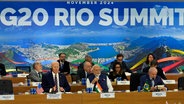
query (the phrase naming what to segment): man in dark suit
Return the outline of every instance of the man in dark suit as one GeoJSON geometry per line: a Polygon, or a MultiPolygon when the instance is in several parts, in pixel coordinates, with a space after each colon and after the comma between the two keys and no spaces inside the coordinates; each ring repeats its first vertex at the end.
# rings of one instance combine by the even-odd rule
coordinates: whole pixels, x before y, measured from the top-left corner
{"type": "Polygon", "coordinates": [[[53,62],[51,65],[52,71],[47,73],[44,75],[43,74],[42,81],[42,86],[44,90],[44,92],[69,92],[71,88],[70,87],[66,78],[65,75],[64,75],[61,73],[59,73],[59,63],[57,62],[53,62]]]}
{"type": "Polygon", "coordinates": [[[59,63],[59,69],[60,73],[62,73],[66,75],[66,74],[70,74],[70,64],[67,60],[66,62],[66,54],[64,53],[60,53],[59,56],[59,60],[56,61],[59,63]]]}
{"type": "Polygon", "coordinates": [[[109,68],[110,72],[113,71],[113,67],[115,63],[120,62],[122,67],[123,71],[126,72],[132,73],[132,71],[128,68],[126,64],[123,60],[124,57],[123,54],[119,53],[121,54],[117,54],[116,58],[117,59],[112,62],[111,63],[109,68]]]}
{"type": "Polygon", "coordinates": [[[91,63],[92,67],[94,64],[92,61],[92,57],[89,55],[85,55],[85,57],[84,62],[80,63],[78,67],[78,70],[84,70],[84,64],[86,61],[91,63]]]}
{"type": "Polygon", "coordinates": [[[157,69],[155,67],[151,67],[148,72],[148,74],[142,76],[141,75],[140,82],[141,89],[145,89],[144,88],[147,83],[148,89],[147,87],[148,91],[157,91],[158,89],[158,85],[164,85],[164,87],[160,88],[160,90],[166,91],[167,89],[165,86],[165,85],[160,76],[157,75],[157,69]]]}
{"type": "Polygon", "coordinates": [[[31,79],[31,81],[36,82],[41,82],[42,80],[42,66],[40,62],[37,62],[33,63],[33,70],[31,70],[31,71],[27,77],[29,79],[31,79]]]}
{"type": "Polygon", "coordinates": [[[5,66],[4,64],[0,63],[0,75],[6,76],[4,75],[6,75],[6,71],[5,66]]]}
{"type": "Polygon", "coordinates": [[[86,78],[90,75],[91,71],[91,68],[92,66],[90,62],[86,61],[83,63],[83,69],[78,69],[77,72],[78,78],[76,79],[81,80],[82,78],[86,78]]]}

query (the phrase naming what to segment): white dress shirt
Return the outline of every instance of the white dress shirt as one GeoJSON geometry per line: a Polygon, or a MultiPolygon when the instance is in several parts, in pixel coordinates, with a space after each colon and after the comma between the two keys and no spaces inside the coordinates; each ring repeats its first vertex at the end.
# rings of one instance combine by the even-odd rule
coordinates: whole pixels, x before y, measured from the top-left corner
{"type": "MultiPolygon", "coordinates": [[[[59,78],[59,74],[58,73],[56,74],[57,80],[57,84],[58,92],[62,92],[60,91],[59,78]]],[[[54,82],[55,80],[55,73],[52,72],[53,78],[54,82]]],[[[52,88],[50,88],[49,92],[53,91],[52,90],[52,88]]]]}

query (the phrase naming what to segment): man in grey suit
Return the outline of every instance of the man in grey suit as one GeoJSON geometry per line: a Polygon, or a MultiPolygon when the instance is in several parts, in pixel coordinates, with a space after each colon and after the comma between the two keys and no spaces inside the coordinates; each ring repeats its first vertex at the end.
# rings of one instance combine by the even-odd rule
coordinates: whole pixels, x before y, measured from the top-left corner
{"type": "Polygon", "coordinates": [[[33,69],[29,74],[27,77],[29,79],[31,79],[31,81],[36,82],[41,82],[42,80],[42,66],[40,62],[36,62],[34,63],[33,64],[33,69]]]}

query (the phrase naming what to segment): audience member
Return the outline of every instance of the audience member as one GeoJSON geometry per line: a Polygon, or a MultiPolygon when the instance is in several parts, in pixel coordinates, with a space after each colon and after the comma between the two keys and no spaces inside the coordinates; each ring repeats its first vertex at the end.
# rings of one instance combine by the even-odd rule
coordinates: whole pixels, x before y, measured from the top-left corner
{"type": "Polygon", "coordinates": [[[86,61],[83,63],[83,69],[81,69],[81,68],[77,70],[78,80],[81,80],[82,78],[86,78],[90,75],[91,71],[92,65],[90,62],[86,61]]]}
{"type": "Polygon", "coordinates": [[[148,73],[149,68],[151,67],[155,67],[156,68],[158,73],[156,74],[159,75],[162,79],[166,80],[167,79],[162,69],[163,68],[158,67],[158,63],[157,60],[153,60],[150,65],[150,66],[147,67],[143,69],[144,74],[145,73],[148,73]]]}
{"type": "Polygon", "coordinates": [[[111,81],[115,81],[113,80],[116,79],[118,77],[120,77],[122,81],[123,80],[128,80],[126,76],[124,71],[123,71],[121,63],[117,62],[115,64],[114,62],[113,70],[111,73],[110,71],[109,78],[111,81]]]}
{"type": "Polygon", "coordinates": [[[113,90],[113,88],[110,80],[106,74],[101,73],[101,69],[99,65],[94,65],[92,68],[92,74],[88,77],[86,82],[87,86],[88,89],[89,87],[92,88],[93,91],[102,92],[112,92],[113,90]]]}
{"type": "Polygon", "coordinates": [[[94,64],[92,61],[92,57],[90,55],[86,55],[84,61],[83,62],[79,64],[78,69],[79,70],[84,70],[84,64],[86,61],[90,63],[91,63],[92,67],[94,64]]]}
{"type": "Polygon", "coordinates": [[[152,60],[156,59],[156,58],[153,53],[149,53],[146,58],[146,60],[143,64],[141,70],[141,71],[145,68],[150,66],[152,60]]]}
{"type": "Polygon", "coordinates": [[[0,63],[0,75],[5,76],[6,75],[6,71],[5,66],[4,64],[0,63]]]}
{"type": "Polygon", "coordinates": [[[31,71],[27,77],[29,79],[31,79],[31,81],[36,82],[41,82],[42,80],[42,66],[40,62],[37,62],[33,63],[33,70],[31,70],[31,71]]]}
{"type": "Polygon", "coordinates": [[[113,71],[113,67],[116,62],[119,62],[123,65],[121,65],[124,72],[127,72],[132,73],[132,71],[128,68],[126,64],[123,60],[124,57],[123,54],[117,54],[116,59],[115,61],[111,62],[109,69],[110,69],[110,72],[113,71]]]}
{"type": "Polygon", "coordinates": [[[59,56],[59,60],[56,61],[59,63],[59,69],[60,73],[62,73],[66,75],[66,74],[70,74],[70,64],[67,60],[66,62],[66,54],[64,53],[60,53],[59,56]]]}
{"type": "Polygon", "coordinates": [[[148,74],[141,76],[140,81],[141,90],[142,89],[144,89],[146,85],[148,87],[146,87],[148,91],[158,91],[158,85],[164,85],[164,87],[160,88],[161,90],[166,91],[167,89],[165,86],[165,85],[160,76],[157,75],[157,69],[154,67],[150,67],[149,72],[148,70],[148,74]]]}
{"type": "Polygon", "coordinates": [[[59,72],[59,63],[57,62],[53,62],[51,65],[51,71],[47,72],[49,73],[43,74],[42,81],[42,86],[44,90],[44,92],[68,92],[70,91],[70,87],[66,78],[64,74],[60,73],[59,72]]]}

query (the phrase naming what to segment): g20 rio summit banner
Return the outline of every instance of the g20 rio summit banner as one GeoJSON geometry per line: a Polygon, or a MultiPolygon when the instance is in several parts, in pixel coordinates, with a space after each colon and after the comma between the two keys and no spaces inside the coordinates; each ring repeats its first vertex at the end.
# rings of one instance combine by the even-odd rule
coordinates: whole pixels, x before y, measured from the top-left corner
{"type": "Polygon", "coordinates": [[[7,1],[8,2],[0,2],[0,52],[1,62],[5,64],[7,68],[11,69],[18,65],[30,65],[35,61],[40,61],[46,69],[49,67],[50,63],[57,60],[59,52],[65,52],[67,55],[67,60],[71,62],[71,65],[75,73],[78,64],[83,61],[85,55],[88,54],[93,57],[93,61],[101,65],[107,71],[109,63],[113,61],[117,53],[123,53],[125,57],[125,61],[132,70],[140,70],[142,64],[145,60],[148,53],[154,53],[158,60],[160,67],[162,67],[165,72],[180,72],[184,69],[183,67],[184,61],[183,57],[184,53],[183,48],[184,50],[184,2],[123,2],[101,1],[68,1],[64,2],[56,1],[43,1],[45,2],[33,1],[25,2],[11,1],[11,3],[7,1]]]}

